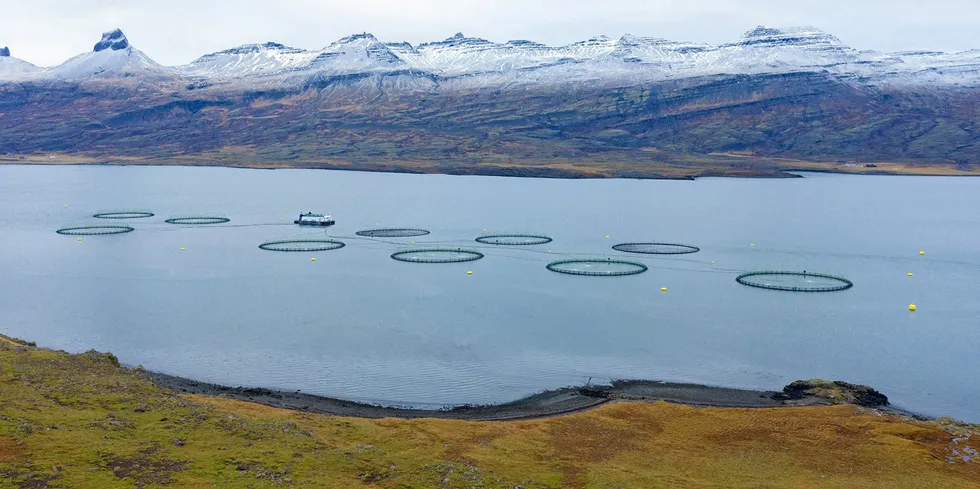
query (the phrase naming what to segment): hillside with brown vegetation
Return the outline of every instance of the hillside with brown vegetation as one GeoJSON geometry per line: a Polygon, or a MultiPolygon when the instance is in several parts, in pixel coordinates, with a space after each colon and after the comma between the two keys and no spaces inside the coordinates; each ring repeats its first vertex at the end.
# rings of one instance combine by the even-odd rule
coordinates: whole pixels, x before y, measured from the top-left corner
{"type": "Polygon", "coordinates": [[[573,415],[528,421],[483,422],[425,419],[360,419],[286,410],[220,398],[181,394],[154,385],[145,371],[121,368],[113,356],[94,352],[76,355],[39,349],[15,340],[3,339],[0,343],[0,488],[83,487],[203,487],[560,488],[940,488],[980,488],[977,427],[947,421],[919,421],[850,406],[761,409],[699,408],[664,403],[616,402],[573,415]]]}

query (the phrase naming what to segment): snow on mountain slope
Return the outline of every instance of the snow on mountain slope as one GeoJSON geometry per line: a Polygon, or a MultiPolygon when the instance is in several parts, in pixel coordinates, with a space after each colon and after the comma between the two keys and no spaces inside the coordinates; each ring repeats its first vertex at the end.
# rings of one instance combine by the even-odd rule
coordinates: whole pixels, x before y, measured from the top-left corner
{"type": "Polygon", "coordinates": [[[121,30],[116,30],[104,33],[101,40],[96,44],[91,52],[81,54],[70,59],[61,65],[45,70],[46,74],[53,77],[69,80],[92,78],[107,78],[117,76],[123,77],[168,78],[175,76],[175,70],[160,65],[151,59],[145,54],[131,46],[121,30]]]}
{"type": "Polygon", "coordinates": [[[187,65],[176,67],[182,73],[200,76],[241,77],[274,73],[286,70],[302,68],[308,66],[318,53],[295,48],[272,42],[261,44],[249,44],[226,50],[205,55],[187,65]]]}
{"type": "Polygon", "coordinates": [[[421,44],[417,48],[395,49],[396,54],[414,67],[437,75],[449,77],[486,72],[502,72],[545,64],[557,59],[551,48],[535,43],[525,42],[498,44],[479,38],[466,37],[460,33],[443,41],[421,44]]]}
{"type": "Polygon", "coordinates": [[[975,87],[980,86],[980,50],[971,50],[966,52],[956,53],[916,52],[897,53],[883,56],[868,76],[881,78],[891,83],[910,85],[948,85],[964,87],[975,87]]]}
{"type": "Polygon", "coordinates": [[[209,78],[232,83],[239,79],[250,80],[252,85],[272,84],[277,85],[306,85],[311,79],[350,74],[377,73],[406,68],[405,63],[388,45],[377,40],[373,35],[365,33],[352,35],[341,39],[318,51],[308,51],[271,43],[247,45],[203,56],[191,63],[177,68],[179,72],[187,76],[209,78]]]}
{"type": "Polygon", "coordinates": [[[775,71],[819,71],[824,70],[835,71],[834,67],[848,66],[858,61],[857,52],[844,44],[837,38],[812,27],[801,27],[785,29],[774,29],[761,26],[748,32],[737,42],[722,45],[708,55],[701,65],[702,69],[723,72],[745,73],[775,71]]]}
{"type": "Polygon", "coordinates": [[[13,81],[34,76],[41,70],[32,64],[12,56],[8,47],[4,47],[0,49],[0,82],[7,81],[13,81]]]}
{"type": "Polygon", "coordinates": [[[412,66],[441,76],[452,77],[494,72],[505,73],[510,71],[552,67],[558,65],[591,61],[604,61],[616,50],[617,42],[603,36],[561,47],[551,47],[525,40],[508,41],[502,44],[493,43],[484,39],[467,37],[460,33],[443,41],[422,44],[415,48],[406,44],[395,45],[394,52],[412,66]]]}
{"type": "Polygon", "coordinates": [[[406,64],[390,47],[379,41],[371,34],[366,33],[352,35],[341,39],[331,44],[319,52],[311,62],[309,68],[315,70],[339,73],[352,73],[370,71],[380,71],[405,68],[406,64]]]}

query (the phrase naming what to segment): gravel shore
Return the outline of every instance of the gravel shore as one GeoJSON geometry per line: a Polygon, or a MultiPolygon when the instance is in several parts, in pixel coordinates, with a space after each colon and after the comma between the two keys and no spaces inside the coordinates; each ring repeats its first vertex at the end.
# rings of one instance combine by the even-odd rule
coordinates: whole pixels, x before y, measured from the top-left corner
{"type": "Polygon", "coordinates": [[[179,392],[215,396],[259,403],[270,406],[344,416],[371,418],[434,418],[482,421],[531,419],[561,415],[589,409],[608,402],[621,401],[661,401],[698,406],[756,408],[827,404],[822,399],[812,398],[791,401],[777,400],[777,392],[734,389],[690,384],[682,384],[653,381],[615,381],[611,385],[561,388],[547,391],[508,403],[482,406],[448,406],[442,409],[411,409],[373,405],[297,392],[289,392],[260,388],[232,387],[218,385],[157,373],[150,373],[151,378],[159,385],[179,392]]]}

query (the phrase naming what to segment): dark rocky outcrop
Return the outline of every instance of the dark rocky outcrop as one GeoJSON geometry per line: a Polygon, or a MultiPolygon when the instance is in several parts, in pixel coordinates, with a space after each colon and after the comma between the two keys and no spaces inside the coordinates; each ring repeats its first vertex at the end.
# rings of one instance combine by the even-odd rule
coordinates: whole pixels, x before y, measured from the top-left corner
{"type": "Polygon", "coordinates": [[[0,57],[9,57],[11,56],[10,51],[8,47],[2,47],[4,48],[0,48],[0,57]]]}
{"type": "Polygon", "coordinates": [[[852,384],[840,381],[829,381],[820,379],[797,380],[785,387],[778,397],[785,400],[798,400],[810,397],[822,398],[837,404],[853,404],[865,407],[881,407],[889,405],[888,397],[868,386],[852,384]]]}
{"type": "Polygon", "coordinates": [[[101,352],[91,349],[78,355],[79,357],[86,358],[99,362],[105,362],[113,366],[118,367],[120,366],[118,359],[115,355],[109,352],[101,352]]]}
{"type": "Polygon", "coordinates": [[[99,52],[107,49],[116,50],[126,49],[129,45],[128,40],[121,30],[119,28],[109,32],[103,33],[102,38],[94,47],[94,52],[99,52]]]}

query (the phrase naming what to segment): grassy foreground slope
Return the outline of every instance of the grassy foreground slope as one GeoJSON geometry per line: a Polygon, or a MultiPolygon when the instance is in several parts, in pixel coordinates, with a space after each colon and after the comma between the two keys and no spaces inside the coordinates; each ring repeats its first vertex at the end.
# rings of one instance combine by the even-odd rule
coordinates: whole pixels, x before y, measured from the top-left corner
{"type": "Polygon", "coordinates": [[[182,396],[154,385],[143,371],[120,368],[113,356],[93,352],[76,355],[38,349],[0,337],[0,488],[77,487],[233,487],[536,488],[580,487],[599,488],[980,488],[980,461],[971,447],[978,447],[976,428],[948,422],[918,422],[845,406],[768,409],[697,408],[661,403],[611,403],[597,409],[564,417],[512,422],[472,422],[443,420],[355,419],[284,410],[243,402],[197,396],[182,396]]]}

